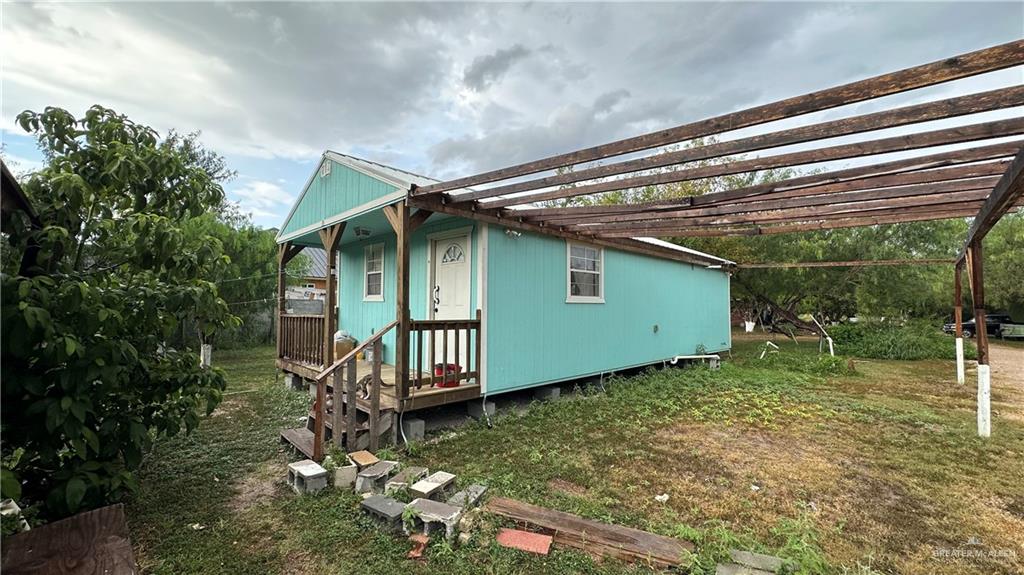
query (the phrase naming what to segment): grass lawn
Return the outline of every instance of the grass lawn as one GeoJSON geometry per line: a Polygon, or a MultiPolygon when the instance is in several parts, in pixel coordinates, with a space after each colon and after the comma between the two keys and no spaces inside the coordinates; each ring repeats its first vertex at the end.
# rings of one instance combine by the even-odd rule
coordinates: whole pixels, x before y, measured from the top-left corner
{"type": "MultiPolygon", "coordinates": [[[[804,573],[1007,574],[1024,570],[1024,380],[993,373],[993,438],[984,441],[975,436],[974,386],[956,387],[951,361],[855,361],[852,375],[847,360],[818,360],[816,344],[778,341],[782,353],[759,361],[761,338],[737,338],[732,360],[716,372],[703,369],[656,371],[607,383],[605,391],[586,389],[556,402],[533,405],[525,414],[500,413],[492,430],[478,423],[433,436],[399,456],[405,462],[458,473],[461,482],[483,482],[496,493],[586,516],[694,540],[700,553],[691,558],[693,573],[712,573],[715,561],[732,545],[798,560],[804,573]],[[972,555],[967,558],[940,557],[944,551],[972,555]],[[658,494],[670,495],[665,504],[654,500],[658,494]]],[[[501,548],[482,535],[460,549],[435,541],[423,562],[406,561],[407,541],[378,532],[357,510],[358,498],[345,492],[298,498],[282,483],[288,456],[277,443],[278,429],[295,426],[307,407],[307,395],[286,390],[273,369],[273,348],[216,353],[213,361],[227,372],[230,384],[226,401],[193,435],[160,442],[148,457],[140,476],[141,489],[128,504],[129,527],[143,571],[155,573],[627,573],[647,570],[558,548],[545,558],[501,548]]],[[[1001,346],[999,359],[1024,362],[1024,348],[1001,346]]]]}

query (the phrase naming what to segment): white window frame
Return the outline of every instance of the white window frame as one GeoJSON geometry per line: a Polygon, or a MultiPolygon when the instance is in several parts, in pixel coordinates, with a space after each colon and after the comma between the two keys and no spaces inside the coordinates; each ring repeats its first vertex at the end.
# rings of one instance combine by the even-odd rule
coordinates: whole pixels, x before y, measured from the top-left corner
{"type": "Polygon", "coordinates": [[[321,178],[329,176],[331,172],[331,162],[329,159],[325,159],[322,163],[319,170],[319,175],[321,178]]]}
{"type": "Polygon", "coordinates": [[[368,245],[364,247],[364,294],[363,301],[371,301],[380,302],[384,301],[385,281],[385,258],[386,252],[384,243],[377,243],[368,245]],[[380,285],[381,293],[372,295],[368,293],[369,284],[368,280],[370,273],[368,269],[368,264],[370,260],[370,252],[376,248],[380,248],[380,271],[371,273],[379,273],[381,278],[380,285]]]}
{"type": "MultiPolygon", "coordinates": [[[[582,243],[566,241],[566,303],[596,303],[601,304],[605,303],[605,275],[604,248],[582,243]],[[599,296],[581,296],[572,294],[571,283],[571,255],[573,246],[581,247],[598,251],[598,255],[599,269],[597,273],[599,281],[598,282],[599,296]]],[[[577,270],[586,273],[595,273],[582,270],[577,270]]]]}

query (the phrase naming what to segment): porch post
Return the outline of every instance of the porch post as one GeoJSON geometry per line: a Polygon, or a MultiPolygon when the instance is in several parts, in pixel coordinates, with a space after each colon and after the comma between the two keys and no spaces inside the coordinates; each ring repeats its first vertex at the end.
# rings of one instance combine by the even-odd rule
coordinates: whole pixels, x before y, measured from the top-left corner
{"type": "MultiPolygon", "coordinates": [[[[320,238],[326,253],[327,261],[327,275],[325,283],[323,350],[323,369],[329,367],[334,361],[334,350],[333,341],[334,327],[336,320],[334,309],[337,296],[337,287],[334,274],[337,247],[346,224],[343,222],[318,231],[320,238]]],[[[326,379],[321,379],[315,382],[317,387],[314,408],[315,418],[314,441],[314,461],[320,461],[323,456],[323,445],[327,415],[326,404],[326,379]]],[[[335,410],[341,409],[341,406],[334,406],[335,410]]],[[[334,433],[340,433],[339,429],[334,433]]]]}
{"type": "Polygon", "coordinates": [[[977,241],[969,245],[968,252],[969,256],[970,276],[974,314],[978,362],[977,419],[978,435],[982,437],[989,437],[991,433],[990,388],[990,373],[983,277],[983,257],[981,241],[977,241]]]}
{"type": "Polygon", "coordinates": [[[346,224],[342,222],[319,231],[320,238],[326,252],[327,262],[325,284],[324,322],[324,348],[323,357],[325,369],[333,363],[334,357],[333,335],[336,330],[337,317],[334,311],[337,303],[336,259],[338,246],[346,224]]]}
{"type": "Polygon", "coordinates": [[[957,384],[963,385],[965,382],[964,347],[962,329],[962,262],[958,261],[954,267],[954,310],[956,365],[957,384]]]}
{"type": "Polygon", "coordinates": [[[277,357],[282,359],[284,351],[284,341],[282,325],[282,318],[285,314],[286,305],[286,267],[290,260],[300,253],[304,247],[295,245],[290,242],[285,242],[278,245],[278,273],[277,296],[277,326],[276,335],[277,357]]]}
{"type": "Polygon", "coordinates": [[[396,365],[395,370],[400,393],[399,398],[399,411],[404,411],[405,400],[408,396],[409,378],[409,353],[408,349],[410,324],[409,293],[409,246],[410,224],[409,209],[405,201],[395,205],[395,216],[397,243],[397,263],[396,320],[398,321],[396,337],[396,365]]]}

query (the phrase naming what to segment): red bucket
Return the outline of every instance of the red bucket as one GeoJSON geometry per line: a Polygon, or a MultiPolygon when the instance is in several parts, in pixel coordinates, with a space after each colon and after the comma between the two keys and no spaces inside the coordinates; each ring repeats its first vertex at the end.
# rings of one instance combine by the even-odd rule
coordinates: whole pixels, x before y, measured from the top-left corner
{"type": "Polygon", "coordinates": [[[446,364],[440,363],[434,364],[434,377],[444,377],[444,379],[435,383],[436,387],[459,387],[459,379],[458,377],[461,372],[461,366],[451,363],[446,364]]]}

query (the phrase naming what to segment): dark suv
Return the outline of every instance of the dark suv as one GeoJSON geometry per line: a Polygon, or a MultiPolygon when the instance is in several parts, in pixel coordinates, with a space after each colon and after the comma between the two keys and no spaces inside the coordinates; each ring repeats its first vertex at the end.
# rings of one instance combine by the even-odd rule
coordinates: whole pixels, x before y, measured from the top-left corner
{"type": "MultiPolygon", "coordinates": [[[[998,336],[999,332],[999,325],[1006,323],[1013,323],[1009,314],[986,314],[985,321],[986,333],[991,336],[998,336]]],[[[974,318],[962,322],[962,333],[965,338],[969,338],[976,334],[977,330],[974,318]]],[[[943,325],[943,332],[950,334],[955,334],[955,323],[950,322],[943,325]]]]}

